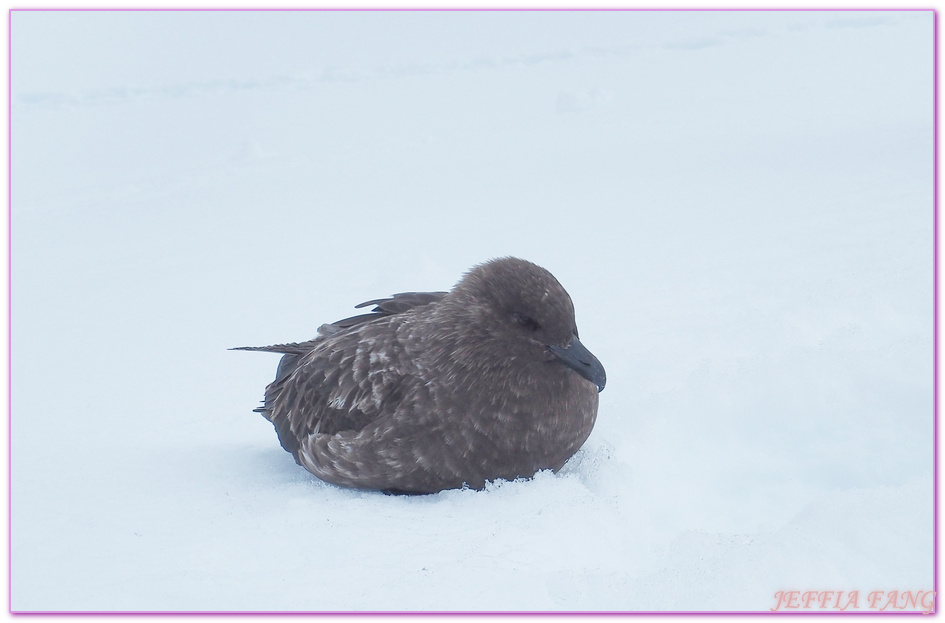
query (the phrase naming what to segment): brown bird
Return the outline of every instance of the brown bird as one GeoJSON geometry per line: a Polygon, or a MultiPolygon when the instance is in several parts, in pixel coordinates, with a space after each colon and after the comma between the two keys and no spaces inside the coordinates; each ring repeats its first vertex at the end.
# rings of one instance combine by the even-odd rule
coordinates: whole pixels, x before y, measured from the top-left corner
{"type": "Polygon", "coordinates": [[[275,379],[266,389],[264,405],[256,410],[273,423],[283,448],[294,456],[297,462],[320,479],[342,486],[396,493],[428,493],[465,486],[481,490],[487,481],[533,476],[539,469],[557,470],[580,448],[592,430],[598,410],[598,395],[607,380],[601,363],[579,342],[571,297],[548,270],[517,258],[500,258],[471,268],[450,292],[407,292],[363,303],[355,307],[376,306],[371,312],[319,327],[317,337],[305,342],[236,349],[283,353],[275,379]]]}

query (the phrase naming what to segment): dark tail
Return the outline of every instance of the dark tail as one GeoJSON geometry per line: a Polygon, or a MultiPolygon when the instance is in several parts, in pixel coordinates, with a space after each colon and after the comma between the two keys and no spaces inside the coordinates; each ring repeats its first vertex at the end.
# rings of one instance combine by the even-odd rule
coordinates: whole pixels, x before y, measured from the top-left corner
{"type": "Polygon", "coordinates": [[[229,350],[259,351],[266,352],[271,352],[284,354],[301,355],[306,353],[316,346],[316,340],[299,343],[290,343],[265,346],[258,346],[236,347],[228,349],[229,350]]]}

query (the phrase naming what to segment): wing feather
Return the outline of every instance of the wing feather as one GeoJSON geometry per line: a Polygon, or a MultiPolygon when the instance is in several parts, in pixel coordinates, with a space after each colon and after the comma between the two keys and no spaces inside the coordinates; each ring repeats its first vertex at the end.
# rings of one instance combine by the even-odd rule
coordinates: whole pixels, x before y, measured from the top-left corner
{"type": "Polygon", "coordinates": [[[264,406],[256,410],[273,423],[283,447],[298,459],[299,444],[313,433],[333,435],[342,431],[359,431],[383,413],[392,411],[404,394],[404,383],[416,378],[414,362],[406,358],[396,334],[401,314],[440,301],[446,292],[407,292],[359,304],[357,308],[376,305],[372,312],[320,326],[317,337],[309,341],[260,347],[244,347],[237,349],[283,353],[275,379],[266,389],[264,406]]]}

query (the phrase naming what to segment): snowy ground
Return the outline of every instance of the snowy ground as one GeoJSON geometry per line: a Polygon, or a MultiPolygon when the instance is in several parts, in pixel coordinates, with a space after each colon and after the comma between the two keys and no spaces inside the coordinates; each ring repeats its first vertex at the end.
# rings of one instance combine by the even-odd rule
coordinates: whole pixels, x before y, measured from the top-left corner
{"type": "Polygon", "coordinates": [[[869,591],[932,590],[932,14],[927,12],[322,13],[13,13],[12,316],[12,607],[16,610],[595,610],[768,610],[778,590],[859,591],[862,611],[869,591]],[[309,338],[320,323],[347,316],[357,302],[399,291],[449,288],[470,265],[501,254],[525,257],[552,270],[574,299],[582,338],[609,374],[594,434],[563,471],[487,489],[406,498],[338,489],[312,478],[282,451],[269,424],[252,412],[274,372],[277,357],[226,348],[309,338]]]}

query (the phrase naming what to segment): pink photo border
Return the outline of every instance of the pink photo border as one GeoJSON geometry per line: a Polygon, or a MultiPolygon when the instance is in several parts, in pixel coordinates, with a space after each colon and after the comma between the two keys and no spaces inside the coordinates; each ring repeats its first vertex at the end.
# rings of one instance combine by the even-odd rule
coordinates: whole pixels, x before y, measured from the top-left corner
{"type": "MultiPolygon", "coordinates": [[[[323,615],[330,616],[477,616],[501,615],[522,616],[553,616],[692,615],[715,616],[800,615],[816,616],[831,615],[888,615],[893,613],[874,611],[840,612],[700,611],[385,611],[64,611],[16,611],[12,609],[12,303],[12,19],[14,12],[37,11],[358,11],[676,11],[702,11],[709,12],[730,11],[763,12],[832,11],[931,11],[933,21],[933,337],[933,593],[938,594],[938,411],[939,402],[938,379],[939,362],[938,341],[938,241],[939,155],[938,144],[938,11],[930,8],[675,8],[612,8],[608,7],[534,8],[490,7],[446,8],[323,7],[315,8],[212,8],[64,8],[49,7],[45,8],[12,8],[8,10],[7,28],[8,32],[7,163],[7,403],[7,488],[7,581],[8,613],[15,615],[125,616],[132,615],[155,616],[190,615],[231,616],[266,616],[270,615],[299,616],[323,615]]],[[[925,615],[921,611],[901,612],[897,615],[925,615]]],[[[929,615],[938,614],[936,603],[929,615]]]]}

